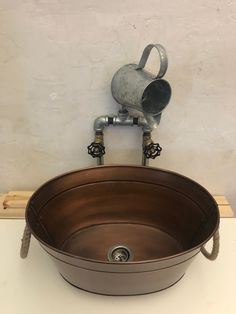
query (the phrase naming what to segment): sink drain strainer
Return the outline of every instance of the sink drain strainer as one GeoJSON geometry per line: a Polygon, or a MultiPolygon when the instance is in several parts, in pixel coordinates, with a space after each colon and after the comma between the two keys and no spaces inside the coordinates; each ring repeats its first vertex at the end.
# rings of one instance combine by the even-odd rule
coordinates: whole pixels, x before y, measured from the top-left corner
{"type": "Polygon", "coordinates": [[[132,260],[133,259],[133,255],[131,251],[128,247],[124,246],[114,246],[109,249],[108,254],[107,256],[109,261],[114,262],[127,262],[132,260]]]}

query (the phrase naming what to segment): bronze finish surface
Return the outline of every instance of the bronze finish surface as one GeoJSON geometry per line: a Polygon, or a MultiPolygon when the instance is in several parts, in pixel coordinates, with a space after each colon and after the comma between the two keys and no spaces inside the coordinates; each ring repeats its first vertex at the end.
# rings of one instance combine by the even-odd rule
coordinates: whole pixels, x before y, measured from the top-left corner
{"type": "Polygon", "coordinates": [[[172,172],[150,167],[132,166],[100,166],[95,168],[83,169],[62,175],[46,183],[36,191],[29,201],[26,212],[27,223],[32,233],[40,242],[43,248],[50,254],[63,277],[72,284],[83,289],[98,293],[112,295],[127,295],[142,294],[156,291],[169,287],[179,280],[184,274],[193,257],[199,252],[202,245],[212,237],[218,227],[219,221],[219,214],[217,205],[213,198],[202,186],[186,177],[172,172]],[[126,262],[109,262],[107,256],[109,249],[114,246],[128,247],[134,257],[126,262]]]}

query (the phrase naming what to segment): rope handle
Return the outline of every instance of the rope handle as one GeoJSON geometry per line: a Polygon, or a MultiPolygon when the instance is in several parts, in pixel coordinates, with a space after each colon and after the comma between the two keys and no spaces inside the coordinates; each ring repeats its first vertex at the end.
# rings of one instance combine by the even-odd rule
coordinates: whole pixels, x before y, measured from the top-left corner
{"type": "Polygon", "coordinates": [[[219,241],[220,237],[219,234],[219,230],[217,230],[213,236],[213,244],[211,252],[208,252],[204,246],[201,247],[201,253],[208,259],[212,261],[216,259],[219,253],[219,245],[220,247],[219,241]]]}
{"type": "Polygon", "coordinates": [[[30,243],[31,236],[31,232],[26,224],[24,231],[23,236],[21,240],[21,245],[20,254],[21,258],[26,258],[28,254],[30,243]]]}

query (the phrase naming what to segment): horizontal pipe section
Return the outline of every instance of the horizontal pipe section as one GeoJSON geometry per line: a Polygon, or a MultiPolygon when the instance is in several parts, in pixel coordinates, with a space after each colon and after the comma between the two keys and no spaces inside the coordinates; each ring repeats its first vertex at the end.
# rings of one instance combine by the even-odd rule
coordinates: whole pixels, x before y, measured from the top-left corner
{"type": "Polygon", "coordinates": [[[143,117],[137,117],[127,114],[123,114],[121,113],[115,116],[101,116],[97,118],[96,119],[94,123],[94,130],[96,133],[103,132],[103,131],[105,127],[110,125],[119,126],[130,126],[137,125],[138,127],[142,127],[143,131],[146,132],[151,132],[152,130],[149,126],[146,119],[143,117]]]}

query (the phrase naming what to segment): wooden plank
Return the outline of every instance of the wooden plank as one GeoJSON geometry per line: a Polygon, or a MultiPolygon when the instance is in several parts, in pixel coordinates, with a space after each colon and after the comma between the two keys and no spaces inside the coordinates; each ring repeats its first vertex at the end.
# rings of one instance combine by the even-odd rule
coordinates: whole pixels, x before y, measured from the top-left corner
{"type": "Polygon", "coordinates": [[[17,198],[22,198],[29,199],[29,197],[31,197],[34,192],[35,191],[11,191],[7,193],[7,195],[16,197],[17,198]]]}
{"type": "Polygon", "coordinates": [[[214,196],[213,196],[218,205],[229,205],[229,204],[226,198],[225,197],[225,196],[220,195],[216,195],[214,196]]]}
{"type": "MultiPolygon", "coordinates": [[[[25,214],[25,209],[29,199],[33,193],[33,191],[11,191],[6,194],[0,194],[0,219],[2,218],[11,219],[15,219],[19,218],[20,219],[24,218],[25,214]]],[[[225,196],[218,195],[214,197],[218,205],[220,213],[220,216],[226,218],[234,217],[234,213],[225,196]]]]}
{"type": "MultiPolygon", "coordinates": [[[[5,201],[6,205],[5,207],[9,206],[8,205],[8,202],[16,202],[16,206],[19,203],[17,202],[22,203],[24,200],[24,202],[28,202],[29,199],[33,193],[32,191],[10,191],[9,193],[8,191],[5,201]]],[[[13,206],[14,208],[14,205],[13,206]]]]}
{"type": "Polygon", "coordinates": [[[11,191],[7,193],[3,202],[3,208],[6,209],[20,209],[25,208],[27,204],[29,199],[33,193],[32,191],[11,191]]]}
{"type": "Polygon", "coordinates": [[[16,208],[12,207],[8,207],[8,208],[4,206],[5,201],[8,195],[9,194],[3,194],[1,195],[0,196],[0,218],[10,219],[20,219],[24,218],[25,214],[25,205],[24,207],[16,208]]]}
{"type": "Polygon", "coordinates": [[[15,208],[17,209],[12,208],[10,209],[0,209],[0,219],[24,219],[25,217],[25,208],[15,208]]]}
{"type": "Polygon", "coordinates": [[[233,210],[230,205],[218,205],[220,213],[220,217],[223,218],[230,218],[234,217],[234,213],[233,210]]]}

